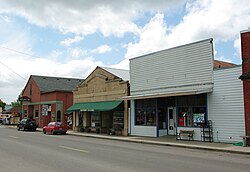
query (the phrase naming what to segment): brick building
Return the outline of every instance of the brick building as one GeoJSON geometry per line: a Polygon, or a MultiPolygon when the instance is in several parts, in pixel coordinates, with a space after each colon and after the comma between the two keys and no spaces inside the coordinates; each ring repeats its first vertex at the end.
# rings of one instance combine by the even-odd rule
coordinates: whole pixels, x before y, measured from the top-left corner
{"type": "MultiPolygon", "coordinates": [[[[242,78],[243,84],[244,99],[245,121],[245,125],[246,135],[249,136],[250,136],[250,29],[241,32],[241,43],[242,61],[242,74],[240,77],[241,80],[242,78]]],[[[248,139],[248,145],[250,145],[250,139],[248,139]]]]}
{"type": "Polygon", "coordinates": [[[67,108],[69,108],[73,103],[73,91],[82,81],[81,79],[65,78],[55,77],[41,76],[31,75],[23,91],[21,98],[22,102],[23,102],[22,107],[22,118],[31,118],[35,119],[40,127],[47,125],[50,121],[59,121],[65,123],[67,122],[67,116],[65,113],[67,108]]]}

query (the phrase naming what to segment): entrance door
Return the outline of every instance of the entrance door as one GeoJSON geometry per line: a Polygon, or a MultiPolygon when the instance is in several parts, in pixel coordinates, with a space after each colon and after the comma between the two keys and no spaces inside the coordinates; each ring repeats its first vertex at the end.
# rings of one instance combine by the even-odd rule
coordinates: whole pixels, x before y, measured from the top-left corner
{"type": "Polygon", "coordinates": [[[59,111],[61,110],[57,111],[57,115],[56,120],[57,122],[61,122],[61,111],[59,111]]]}
{"type": "Polygon", "coordinates": [[[175,107],[169,107],[168,110],[168,134],[171,135],[175,135],[176,133],[176,118],[175,107]]]}

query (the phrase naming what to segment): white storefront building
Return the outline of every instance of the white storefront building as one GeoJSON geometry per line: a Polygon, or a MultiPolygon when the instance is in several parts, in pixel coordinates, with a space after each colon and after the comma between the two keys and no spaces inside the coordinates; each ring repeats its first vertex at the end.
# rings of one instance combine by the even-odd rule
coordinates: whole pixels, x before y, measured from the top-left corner
{"type": "Polygon", "coordinates": [[[238,79],[241,74],[241,65],[232,67],[214,69],[213,39],[207,39],[198,42],[192,43],[137,57],[130,60],[130,96],[126,97],[131,103],[129,119],[129,134],[139,136],[161,137],[167,135],[177,135],[182,130],[194,131],[193,139],[206,141],[204,129],[210,131],[208,140],[216,142],[229,142],[233,143],[243,140],[240,136],[244,135],[245,131],[243,96],[242,80],[238,79]]]}

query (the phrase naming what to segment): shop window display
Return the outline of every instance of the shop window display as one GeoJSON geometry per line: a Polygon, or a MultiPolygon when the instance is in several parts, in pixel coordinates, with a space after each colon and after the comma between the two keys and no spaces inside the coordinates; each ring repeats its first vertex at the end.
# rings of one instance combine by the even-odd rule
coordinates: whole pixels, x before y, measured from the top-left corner
{"type": "Polygon", "coordinates": [[[178,126],[181,127],[194,127],[198,126],[199,123],[203,123],[206,122],[206,94],[200,94],[202,95],[187,96],[179,97],[178,100],[178,113],[177,111],[178,117],[178,126]]]}
{"type": "Polygon", "coordinates": [[[120,129],[124,128],[124,112],[114,112],[113,117],[113,125],[115,129],[120,129]]]}
{"type": "Polygon", "coordinates": [[[155,126],[156,124],[156,114],[155,110],[151,109],[139,109],[138,111],[137,109],[136,118],[136,125],[142,125],[151,126],[155,126]]]}
{"type": "Polygon", "coordinates": [[[100,125],[100,113],[98,112],[92,112],[91,117],[91,127],[99,127],[100,125]]]}
{"type": "Polygon", "coordinates": [[[156,126],[156,103],[155,99],[148,99],[146,100],[137,100],[136,103],[136,110],[135,125],[153,126],[156,126]]]}

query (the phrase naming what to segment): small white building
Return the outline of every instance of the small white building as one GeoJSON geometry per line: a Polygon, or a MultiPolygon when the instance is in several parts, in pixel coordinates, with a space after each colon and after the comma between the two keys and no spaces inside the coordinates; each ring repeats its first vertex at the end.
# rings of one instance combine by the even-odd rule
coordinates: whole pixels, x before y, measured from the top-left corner
{"type": "Polygon", "coordinates": [[[130,95],[125,98],[131,100],[131,104],[129,120],[129,135],[159,137],[169,135],[177,135],[182,130],[189,130],[194,131],[193,140],[223,142],[235,142],[242,141],[241,136],[245,134],[245,128],[242,81],[238,79],[241,74],[241,66],[229,64],[227,68],[219,68],[223,66],[218,66],[214,70],[214,64],[213,43],[213,39],[208,39],[192,43],[137,57],[130,60],[130,95]],[[210,133],[202,132],[209,129],[210,133]]]}

